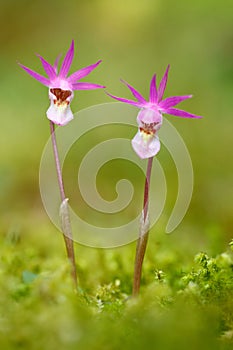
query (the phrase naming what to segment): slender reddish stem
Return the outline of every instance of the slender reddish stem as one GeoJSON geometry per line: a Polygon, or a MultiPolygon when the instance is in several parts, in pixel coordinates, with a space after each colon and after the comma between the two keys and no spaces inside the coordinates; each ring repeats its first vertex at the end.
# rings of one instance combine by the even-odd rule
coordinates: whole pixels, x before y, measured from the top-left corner
{"type": "MultiPolygon", "coordinates": [[[[75,260],[74,247],[72,237],[71,225],[70,222],[68,208],[68,203],[66,207],[66,211],[65,215],[66,219],[63,223],[62,221],[63,236],[65,243],[68,258],[71,264],[71,275],[74,282],[76,289],[77,287],[77,276],[75,260]]],[[[57,144],[55,131],[55,127],[54,123],[50,120],[50,128],[52,143],[55,162],[58,181],[58,182],[62,203],[63,203],[67,204],[64,202],[66,199],[63,182],[60,162],[59,157],[57,144]]]]}
{"type": "Polygon", "coordinates": [[[147,213],[148,215],[149,198],[149,194],[150,184],[151,174],[153,159],[153,157],[152,157],[148,159],[147,171],[146,175],[144,191],[144,199],[143,208],[144,222],[146,221],[147,213]]]}
{"type": "Polygon", "coordinates": [[[144,196],[143,211],[140,224],[139,237],[137,243],[134,272],[133,291],[133,296],[137,296],[139,293],[141,280],[142,268],[144,258],[147,245],[148,238],[149,232],[149,220],[148,216],[149,198],[150,183],[152,166],[153,161],[153,157],[152,157],[148,159],[148,160],[146,177],[144,191],[144,196]]]}

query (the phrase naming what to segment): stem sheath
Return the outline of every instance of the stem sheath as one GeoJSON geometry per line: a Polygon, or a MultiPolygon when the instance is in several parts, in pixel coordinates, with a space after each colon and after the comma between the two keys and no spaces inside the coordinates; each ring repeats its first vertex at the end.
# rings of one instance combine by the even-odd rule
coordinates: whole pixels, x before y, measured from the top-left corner
{"type": "Polygon", "coordinates": [[[71,264],[71,273],[72,279],[76,289],[77,287],[77,276],[75,260],[74,247],[72,237],[72,233],[69,215],[68,205],[68,201],[65,195],[64,187],[63,183],[61,167],[59,157],[57,144],[55,132],[55,127],[54,123],[50,120],[50,128],[53,150],[54,156],[59,187],[61,199],[62,203],[60,208],[61,218],[62,224],[63,236],[65,243],[68,258],[71,264]]]}
{"type": "Polygon", "coordinates": [[[144,258],[147,245],[148,238],[149,232],[149,215],[148,211],[149,205],[149,196],[150,184],[152,165],[153,161],[153,157],[148,159],[146,178],[144,190],[144,198],[142,215],[140,223],[139,236],[137,243],[134,272],[133,291],[133,296],[137,296],[139,293],[141,280],[142,268],[144,258]]]}

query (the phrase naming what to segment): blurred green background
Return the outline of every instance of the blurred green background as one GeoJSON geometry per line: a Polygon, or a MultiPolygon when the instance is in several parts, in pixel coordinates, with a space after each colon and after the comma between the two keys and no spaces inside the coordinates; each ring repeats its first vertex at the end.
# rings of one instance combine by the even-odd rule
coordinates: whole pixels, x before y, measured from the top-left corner
{"type": "MultiPolygon", "coordinates": [[[[193,163],[195,178],[195,184],[192,202],[188,213],[175,235],[185,230],[190,242],[200,241],[196,238],[201,235],[200,245],[210,246],[213,235],[219,235],[219,251],[231,236],[233,187],[232,188],[232,173],[233,167],[230,157],[230,150],[232,146],[232,130],[231,126],[233,65],[232,60],[232,22],[233,16],[230,10],[231,1],[197,1],[193,2],[181,1],[129,1],[70,1],[66,3],[59,1],[12,1],[1,1],[1,66],[1,117],[0,160],[1,229],[7,230],[12,225],[27,225],[27,221],[48,221],[40,200],[38,181],[38,169],[42,151],[49,135],[48,122],[45,115],[48,106],[47,89],[24,73],[15,62],[19,61],[44,75],[43,69],[35,53],[39,53],[52,63],[58,53],[65,53],[70,44],[71,39],[75,39],[75,57],[72,67],[73,71],[102,58],[103,64],[85,80],[107,85],[108,91],[119,96],[131,97],[124,85],[118,79],[123,78],[140,90],[143,95],[148,96],[150,78],[155,71],[160,79],[168,63],[172,65],[165,96],[191,93],[195,96],[180,107],[205,117],[201,120],[196,121],[167,116],[181,134],[189,150],[193,163]]],[[[111,101],[102,90],[76,92],[72,107],[74,112],[95,104],[111,101]]],[[[177,181],[175,168],[171,160],[166,158],[164,150],[159,156],[167,174],[170,192],[177,181]]],[[[175,199],[174,192],[167,214],[168,217],[175,199]]],[[[89,147],[87,138],[84,149],[89,147]]]]}
{"type": "MultiPolygon", "coordinates": [[[[63,249],[62,240],[46,215],[40,198],[38,177],[41,154],[49,136],[49,125],[45,115],[48,105],[47,89],[31,78],[17,65],[17,60],[44,75],[37,53],[52,63],[57,54],[66,52],[73,38],[75,42],[75,56],[72,66],[73,71],[102,59],[103,63],[85,80],[106,85],[109,92],[122,97],[132,97],[119,79],[123,78],[138,89],[144,96],[148,96],[149,82],[154,71],[161,78],[169,62],[171,67],[166,96],[192,93],[194,97],[179,107],[205,117],[197,121],[167,116],[183,138],[189,150],[193,163],[195,180],[193,197],[188,213],[181,224],[171,236],[164,235],[165,223],[176,197],[177,179],[175,166],[164,149],[159,156],[167,175],[170,192],[162,220],[152,232],[158,245],[161,239],[165,247],[170,245],[171,250],[183,249],[188,258],[201,249],[215,255],[224,250],[232,237],[233,217],[232,213],[233,193],[232,178],[233,166],[231,152],[233,145],[232,131],[233,89],[233,22],[232,1],[226,0],[184,1],[140,0],[84,0],[56,1],[0,0],[0,41],[1,45],[0,66],[0,104],[1,108],[0,167],[0,196],[1,220],[0,229],[3,236],[13,232],[21,232],[26,246],[32,244],[39,250],[39,238],[54,233],[52,243],[60,239],[61,243],[54,243],[54,251],[47,248],[46,259],[56,256],[57,249],[63,249]]],[[[102,90],[76,92],[71,108],[74,112],[95,104],[112,101],[102,90]]],[[[77,247],[83,268],[91,262],[92,249],[77,247]]],[[[117,171],[111,166],[98,186],[108,188],[107,179],[117,171]]],[[[82,142],[82,153],[95,138],[94,134],[82,142]]],[[[138,175],[138,189],[142,190],[143,178],[138,175]]],[[[134,176],[134,168],[129,168],[128,177],[134,176]]],[[[98,271],[95,282],[104,277],[98,271]]],[[[96,133],[96,142],[100,140],[101,131],[96,133]]],[[[153,254],[154,246],[150,245],[148,254],[153,254]]],[[[106,256],[110,256],[113,251],[105,251],[106,256]]],[[[119,129],[125,136],[128,131],[119,129]]],[[[134,248],[132,244],[131,256],[132,260],[134,248]]],[[[71,191],[68,177],[67,187],[71,191]]],[[[72,156],[68,168],[72,165],[72,156]]]]}

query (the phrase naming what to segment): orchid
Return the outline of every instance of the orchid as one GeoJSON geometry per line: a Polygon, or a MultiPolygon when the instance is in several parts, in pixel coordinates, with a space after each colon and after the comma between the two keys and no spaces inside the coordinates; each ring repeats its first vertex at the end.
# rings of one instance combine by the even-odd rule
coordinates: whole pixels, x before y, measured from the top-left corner
{"type": "Polygon", "coordinates": [[[174,96],[163,99],[164,94],[166,87],[170,65],[169,64],[157,90],[156,75],[153,75],[150,85],[150,92],[149,101],[146,101],[142,95],[134,88],[126,82],[122,80],[122,81],[130,90],[137,101],[121,98],[108,93],[109,96],[121,102],[129,104],[140,108],[140,111],[137,117],[138,131],[132,141],[133,148],[139,157],[143,159],[155,156],[160,151],[160,142],[157,133],[161,126],[163,119],[162,115],[165,114],[186,118],[201,118],[201,116],[195,115],[185,111],[173,107],[181,102],[192,97],[192,95],[174,96]]]}
{"type": "Polygon", "coordinates": [[[41,83],[49,88],[49,92],[50,106],[47,112],[48,119],[54,123],[60,125],[65,125],[73,119],[73,114],[70,108],[70,103],[72,100],[74,95],[73,90],[88,90],[101,88],[105,88],[105,86],[91,83],[77,82],[92,72],[101,62],[101,60],[97,61],[96,63],[81,69],[75,72],[68,77],[67,77],[74,55],[74,41],[72,41],[71,45],[62,63],[59,74],[58,71],[58,66],[60,55],[57,58],[53,66],[38,54],[38,56],[48,77],[48,79],[27,67],[19,63],[20,66],[30,75],[41,83]]]}
{"type": "Polygon", "coordinates": [[[180,117],[187,118],[201,118],[201,116],[195,115],[185,111],[173,107],[181,102],[192,97],[192,95],[174,96],[163,99],[167,83],[170,65],[169,64],[162,78],[158,88],[156,82],[156,75],[154,74],[150,83],[150,88],[149,101],[146,100],[136,89],[126,82],[122,80],[122,81],[130,90],[133,95],[136,99],[136,101],[118,97],[108,93],[109,96],[121,102],[129,104],[140,108],[140,111],[137,116],[138,132],[131,141],[133,149],[141,159],[148,159],[145,183],[144,194],[143,208],[140,220],[139,233],[136,250],[135,259],[134,274],[132,294],[135,296],[139,295],[143,262],[146,250],[150,227],[149,218],[149,199],[151,172],[154,156],[160,151],[160,142],[157,133],[162,125],[163,119],[163,114],[169,114],[180,117]]]}
{"type": "Polygon", "coordinates": [[[76,289],[77,287],[77,275],[75,257],[74,246],[72,236],[72,231],[69,213],[68,199],[65,194],[62,172],[59,156],[55,130],[55,124],[63,126],[65,125],[73,119],[73,114],[70,108],[70,104],[74,95],[73,90],[87,90],[100,88],[104,88],[104,86],[96,84],[83,82],[77,82],[86,76],[94,70],[101,62],[101,60],[97,61],[96,63],[81,69],[75,72],[68,77],[68,73],[74,56],[74,41],[72,41],[70,46],[61,65],[60,71],[58,73],[58,66],[60,55],[56,58],[54,65],[52,65],[39,55],[38,56],[46,73],[48,78],[41,75],[27,67],[19,63],[20,66],[30,75],[41,83],[49,88],[50,107],[47,111],[47,116],[50,121],[50,130],[58,183],[61,200],[60,210],[61,226],[65,243],[68,258],[71,264],[71,275],[76,289]]]}

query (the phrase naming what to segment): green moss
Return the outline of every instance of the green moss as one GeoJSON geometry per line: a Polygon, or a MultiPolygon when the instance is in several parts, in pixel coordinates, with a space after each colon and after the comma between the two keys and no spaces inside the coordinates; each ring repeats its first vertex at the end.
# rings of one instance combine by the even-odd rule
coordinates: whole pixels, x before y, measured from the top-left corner
{"type": "MultiPolygon", "coordinates": [[[[130,297],[131,279],[129,266],[133,263],[132,256],[133,244],[121,249],[108,251],[87,249],[83,247],[76,247],[79,253],[81,263],[85,257],[87,263],[79,265],[80,285],[77,292],[74,291],[69,274],[69,264],[64,263],[64,255],[53,252],[48,256],[45,252],[47,248],[43,240],[28,236],[22,239],[9,241],[8,236],[1,244],[1,262],[0,277],[2,288],[0,296],[1,305],[0,322],[0,342],[3,349],[69,349],[141,349],[145,348],[156,349],[187,349],[187,342],[190,349],[226,349],[232,347],[233,321],[232,311],[233,305],[233,254],[231,249],[214,257],[210,257],[205,253],[199,253],[186,265],[181,269],[183,252],[177,250],[175,254],[171,247],[160,242],[160,248],[165,254],[151,255],[152,243],[146,256],[141,294],[137,300],[130,297]],[[29,244],[30,240],[38,244],[33,247],[29,244]],[[95,271],[91,268],[94,260],[95,271]],[[100,277],[98,282],[95,275],[100,277]]],[[[51,238],[51,244],[55,244],[58,237],[51,238]]]]}

